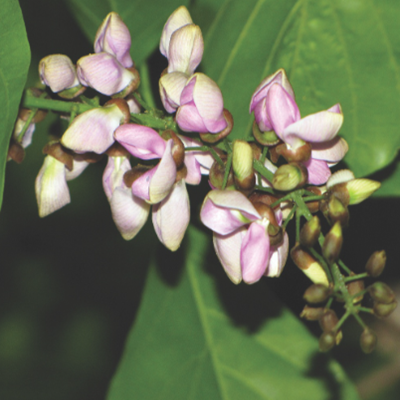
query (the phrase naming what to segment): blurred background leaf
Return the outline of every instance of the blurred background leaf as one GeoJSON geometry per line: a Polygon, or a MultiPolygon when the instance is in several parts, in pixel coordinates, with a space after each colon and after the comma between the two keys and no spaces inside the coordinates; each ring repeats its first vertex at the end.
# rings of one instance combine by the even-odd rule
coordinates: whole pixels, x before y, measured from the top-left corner
{"type": "Polygon", "coordinates": [[[358,395],[337,363],[319,352],[317,342],[298,319],[292,315],[262,283],[250,287],[243,285],[236,287],[224,276],[220,280],[222,270],[215,255],[204,256],[211,251],[211,241],[207,234],[191,228],[187,233],[187,249],[184,261],[169,253],[158,259],[158,274],[153,266],[149,275],[140,311],[129,337],[122,361],[112,383],[108,400],[121,400],[139,398],[144,400],[165,399],[183,400],[190,399],[228,399],[232,400],[253,399],[284,400],[288,399],[305,400],[331,398],[351,400],[358,399],[358,395]],[[216,287],[216,275],[220,286],[216,287]]]}
{"type": "Polygon", "coordinates": [[[2,202],[4,185],[5,166],[7,161],[7,152],[10,138],[18,112],[18,109],[25,83],[30,61],[30,50],[23,19],[20,7],[17,0],[3,0],[0,9],[0,108],[1,112],[0,125],[0,210],[2,202]]]}

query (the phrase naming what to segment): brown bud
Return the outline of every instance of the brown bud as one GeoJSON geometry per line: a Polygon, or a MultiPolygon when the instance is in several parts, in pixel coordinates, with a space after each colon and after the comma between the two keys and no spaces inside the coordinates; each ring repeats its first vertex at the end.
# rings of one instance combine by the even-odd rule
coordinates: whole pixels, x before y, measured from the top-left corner
{"type": "Polygon", "coordinates": [[[371,329],[367,328],[365,328],[360,337],[360,345],[363,352],[367,354],[371,353],[375,348],[377,343],[377,335],[371,329]]]}
{"type": "MultiPolygon", "coordinates": [[[[363,291],[364,289],[364,281],[362,280],[357,280],[351,282],[346,285],[348,292],[351,296],[353,296],[363,291]]],[[[362,301],[364,295],[362,294],[353,299],[353,303],[358,303],[362,301]]],[[[354,276],[353,272],[350,276],[354,276]]]]}
{"type": "Polygon", "coordinates": [[[303,308],[303,309],[300,315],[300,317],[310,321],[317,321],[322,315],[324,311],[324,308],[322,307],[311,307],[307,305],[303,308]]]}
{"type": "Polygon", "coordinates": [[[315,215],[311,220],[307,221],[303,226],[300,233],[300,243],[302,246],[309,247],[313,247],[317,240],[321,231],[321,226],[319,218],[315,215]]]}
{"type": "Polygon", "coordinates": [[[326,301],[330,296],[332,292],[331,288],[321,284],[314,284],[309,287],[308,287],[303,296],[304,299],[309,303],[320,303],[326,301]]]}
{"type": "Polygon", "coordinates": [[[265,218],[270,221],[267,229],[269,236],[271,246],[276,246],[282,243],[283,237],[283,233],[282,229],[277,222],[275,214],[273,210],[269,206],[262,202],[254,202],[253,205],[262,218],[265,218]]]}
{"type": "Polygon", "coordinates": [[[373,311],[376,316],[381,317],[385,317],[389,316],[396,308],[397,306],[397,302],[396,300],[391,303],[387,304],[376,302],[374,304],[373,311]]]}
{"type": "Polygon", "coordinates": [[[312,147],[310,143],[306,142],[306,143],[295,150],[289,149],[288,149],[286,144],[282,143],[276,146],[276,153],[283,156],[289,163],[292,162],[304,162],[309,160],[311,156],[311,151],[312,147]]]}
{"type": "Polygon", "coordinates": [[[124,182],[127,187],[131,187],[134,181],[140,177],[145,173],[151,169],[153,167],[139,164],[133,168],[125,173],[123,178],[124,182]]]}
{"type": "MultiPolygon", "coordinates": [[[[39,109],[36,113],[31,122],[32,123],[38,123],[44,120],[48,112],[47,110],[39,109]]],[[[23,108],[19,110],[18,117],[24,121],[28,120],[32,112],[32,110],[24,108],[23,108]]]]}
{"type": "Polygon", "coordinates": [[[373,277],[377,277],[382,273],[386,263],[386,253],[383,249],[382,251],[375,251],[370,257],[367,262],[366,266],[366,270],[369,276],[373,277]]]}
{"type": "Polygon", "coordinates": [[[335,311],[334,311],[330,309],[325,309],[323,314],[322,315],[319,320],[319,322],[321,329],[325,332],[330,332],[334,331],[336,326],[339,321],[335,311]]]}
{"type": "Polygon", "coordinates": [[[107,149],[105,153],[109,156],[113,157],[117,157],[130,156],[130,153],[119,143],[115,141],[112,146],[111,146],[107,149]]]}
{"type": "Polygon", "coordinates": [[[382,282],[375,282],[375,283],[367,288],[368,291],[371,297],[376,301],[380,303],[389,304],[396,300],[395,295],[391,288],[389,286],[382,282]]]}
{"type": "Polygon", "coordinates": [[[326,236],[324,242],[322,246],[322,253],[324,257],[328,262],[330,264],[334,263],[339,257],[341,250],[343,242],[342,230],[341,225],[338,220],[332,227],[326,236]]]}
{"type": "Polygon", "coordinates": [[[332,195],[330,197],[328,194],[326,199],[320,201],[320,209],[323,213],[326,218],[331,225],[338,221],[340,222],[342,227],[347,227],[349,220],[349,212],[347,207],[336,197],[332,195]]]}
{"type": "MultiPolygon", "coordinates": [[[[313,214],[319,211],[320,207],[320,201],[316,200],[316,201],[307,202],[306,204],[311,213],[313,214]]],[[[318,188],[314,186],[310,186],[312,187],[306,187],[306,190],[315,194],[316,195],[321,195],[321,190],[318,188]]]]}
{"type": "Polygon", "coordinates": [[[73,156],[71,151],[67,149],[63,146],[61,144],[59,141],[54,141],[47,143],[42,150],[43,154],[47,154],[51,156],[59,161],[64,164],[70,172],[73,168],[73,156]]]}
{"type": "Polygon", "coordinates": [[[209,143],[215,143],[221,140],[227,136],[228,136],[231,131],[232,131],[234,123],[232,114],[226,109],[224,109],[223,112],[224,117],[227,122],[227,127],[223,130],[220,132],[213,134],[206,132],[208,133],[200,133],[200,137],[202,141],[209,143]]]}
{"type": "Polygon", "coordinates": [[[10,143],[8,151],[7,160],[11,159],[19,164],[22,163],[23,160],[25,156],[25,151],[21,144],[15,141],[16,140],[11,140],[10,143]]]}
{"type": "Polygon", "coordinates": [[[269,206],[278,200],[278,197],[274,196],[273,195],[261,192],[253,192],[249,198],[249,199],[253,205],[258,202],[263,203],[268,206],[269,206]]]}
{"type": "Polygon", "coordinates": [[[264,132],[260,130],[255,120],[254,120],[252,128],[253,135],[257,142],[264,146],[273,146],[279,143],[280,141],[279,137],[276,134],[273,130],[264,132]]]}
{"type": "Polygon", "coordinates": [[[261,147],[258,143],[254,142],[248,142],[252,149],[253,153],[253,158],[257,160],[259,160],[261,156],[262,152],[262,148],[261,147]]]}
{"type": "Polygon", "coordinates": [[[161,137],[167,141],[171,138],[173,140],[172,155],[175,163],[178,169],[179,168],[183,166],[185,154],[185,149],[183,144],[181,140],[176,134],[173,130],[166,130],[162,133],[161,137]]]}
{"type": "Polygon", "coordinates": [[[113,98],[105,103],[104,106],[116,105],[119,108],[123,115],[123,121],[120,123],[124,124],[128,123],[130,120],[130,110],[128,104],[125,99],[119,98],[113,98]]]}
{"type": "MultiPolygon", "coordinates": [[[[222,166],[216,161],[215,161],[210,169],[209,174],[209,178],[211,185],[218,189],[221,189],[222,187],[223,182],[225,173],[226,163],[224,160],[224,166],[222,166]]],[[[234,184],[232,171],[230,171],[228,176],[227,187],[231,186],[234,184]]]]}
{"type": "Polygon", "coordinates": [[[333,332],[325,332],[320,336],[319,343],[319,348],[321,352],[326,352],[333,348],[335,346],[336,342],[336,334],[333,332]]]}

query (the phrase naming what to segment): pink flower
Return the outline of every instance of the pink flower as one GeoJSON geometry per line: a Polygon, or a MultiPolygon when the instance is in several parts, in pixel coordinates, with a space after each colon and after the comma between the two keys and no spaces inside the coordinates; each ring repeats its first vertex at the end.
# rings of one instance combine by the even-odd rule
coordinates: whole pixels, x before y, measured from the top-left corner
{"type": "MultiPolygon", "coordinates": [[[[229,278],[237,285],[242,279],[249,284],[257,282],[263,275],[270,276],[279,276],[286,261],[288,249],[288,240],[286,232],[281,245],[271,247],[268,232],[269,220],[259,214],[248,198],[238,191],[223,190],[212,190],[205,198],[200,214],[202,222],[214,232],[213,240],[216,253],[229,278]]],[[[279,211],[277,220],[281,223],[281,216],[279,211]]]]}
{"type": "Polygon", "coordinates": [[[217,133],[225,129],[228,125],[223,113],[224,109],[223,99],[221,91],[216,83],[204,74],[200,73],[195,73],[187,82],[181,94],[180,101],[180,106],[176,115],[176,120],[180,128],[185,131],[192,131],[204,133],[208,132],[213,133],[217,133]]]}
{"type": "Polygon", "coordinates": [[[114,56],[123,67],[128,68],[132,67],[134,64],[130,55],[131,39],[130,33],[127,27],[117,13],[111,11],[107,16],[97,31],[94,43],[94,49],[96,53],[105,52],[114,56]]]}

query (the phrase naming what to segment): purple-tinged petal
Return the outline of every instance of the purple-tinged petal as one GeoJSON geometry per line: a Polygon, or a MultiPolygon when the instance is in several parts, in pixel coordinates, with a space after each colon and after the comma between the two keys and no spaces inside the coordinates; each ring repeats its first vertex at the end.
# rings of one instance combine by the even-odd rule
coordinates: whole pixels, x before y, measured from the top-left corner
{"type": "Polygon", "coordinates": [[[267,96],[267,94],[271,86],[275,83],[279,84],[287,91],[290,96],[294,99],[294,93],[289,81],[284,70],[280,69],[273,74],[265,78],[256,89],[252,97],[250,105],[249,113],[253,112],[258,103],[267,96]]]}
{"type": "Polygon", "coordinates": [[[179,71],[189,75],[192,75],[201,61],[204,49],[204,44],[202,34],[200,28],[194,24],[188,24],[175,31],[172,35],[170,40],[168,58],[169,63],[168,68],[168,73],[179,71]]]}
{"type": "Polygon", "coordinates": [[[286,90],[281,85],[274,83],[270,88],[267,95],[266,103],[269,120],[276,134],[281,137],[281,136],[285,129],[287,127],[300,119],[300,113],[296,103],[286,90]]]}
{"type": "Polygon", "coordinates": [[[130,240],[138,233],[145,223],[148,217],[150,206],[143,200],[133,196],[131,190],[128,188],[117,187],[114,191],[110,200],[110,204],[112,216],[117,228],[125,240],[130,240]]]}
{"type": "Polygon", "coordinates": [[[200,213],[200,217],[203,224],[212,230],[222,235],[226,235],[231,233],[245,225],[262,217],[260,216],[246,196],[237,191],[223,190],[212,190],[206,197],[203,203],[200,213]]]}
{"type": "Polygon", "coordinates": [[[46,156],[42,167],[40,170],[35,182],[35,190],[39,214],[40,217],[44,217],[70,203],[70,196],[65,177],[65,165],[51,156],[46,156]]]}
{"type": "Polygon", "coordinates": [[[188,132],[197,132],[204,133],[209,132],[200,114],[199,113],[197,108],[194,103],[188,103],[178,108],[176,116],[176,121],[179,126],[183,131],[188,132]]]}
{"type": "Polygon", "coordinates": [[[214,233],[213,238],[213,242],[216,253],[226,273],[230,279],[234,284],[238,284],[242,281],[242,276],[240,258],[240,253],[242,238],[246,231],[246,228],[242,228],[228,235],[221,235],[217,233],[214,233]]]}
{"type": "Polygon", "coordinates": [[[104,171],[102,180],[103,182],[103,186],[107,199],[110,201],[111,198],[115,189],[119,187],[125,188],[126,187],[123,181],[123,177],[125,173],[131,169],[130,163],[127,157],[110,157],[109,155],[107,165],[104,171]]]}
{"type": "Polygon", "coordinates": [[[39,63],[39,74],[42,83],[49,87],[55,93],[79,85],[76,69],[69,57],[61,54],[55,54],[42,58],[39,63]]]}
{"type": "Polygon", "coordinates": [[[179,182],[175,183],[171,191],[167,197],[159,203],[154,205],[152,211],[152,220],[155,231],[160,241],[171,251],[176,251],[180,246],[190,220],[190,205],[185,183],[182,179],[179,182]]]}
{"type": "Polygon", "coordinates": [[[158,165],[146,172],[134,181],[131,187],[133,196],[136,197],[140,198],[147,201],[148,202],[150,202],[150,184],[153,177],[157,170],[158,165]]]}
{"type": "Polygon", "coordinates": [[[67,168],[66,171],[66,181],[68,181],[72,180],[76,178],[86,169],[89,164],[87,161],[74,159],[73,162],[73,168],[70,172],[67,168]]]}
{"type": "Polygon", "coordinates": [[[331,112],[338,113],[342,114],[342,111],[340,103],[338,103],[328,109],[327,111],[331,112]]]}
{"type": "Polygon", "coordinates": [[[28,147],[32,142],[33,132],[34,134],[35,128],[35,124],[33,123],[29,124],[29,125],[21,140],[19,138],[20,133],[21,133],[23,128],[24,128],[26,121],[20,118],[18,118],[15,124],[13,133],[13,137],[15,141],[20,142],[21,146],[24,148],[28,147]]]}
{"type": "Polygon", "coordinates": [[[133,62],[130,55],[131,39],[130,33],[127,27],[117,13],[111,11],[107,16],[97,31],[94,43],[94,49],[96,53],[106,52],[114,56],[125,68],[129,68],[133,66],[133,62]]]}
{"type": "Polygon", "coordinates": [[[168,19],[163,29],[160,42],[160,51],[165,57],[169,58],[169,47],[171,36],[176,30],[184,26],[193,22],[189,13],[185,6],[181,6],[174,11],[168,19]]]}
{"type": "Polygon", "coordinates": [[[343,121],[343,114],[329,111],[323,111],[309,115],[287,126],[282,134],[282,139],[290,145],[293,140],[297,138],[313,143],[318,143],[330,141],[335,137],[342,125],[343,121]]]}
{"type": "Polygon", "coordinates": [[[312,158],[304,163],[308,171],[308,181],[310,184],[319,185],[325,184],[330,176],[331,176],[331,172],[326,162],[325,161],[313,159],[312,158]]]}
{"type": "Polygon", "coordinates": [[[148,160],[162,157],[165,151],[166,143],[164,139],[154,130],[148,127],[136,124],[123,124],[115,131],[114,135],[115,139],[133,155],[138,158],[145,160],[148,160]]]}
{"type": "Polygon", "coordinates": [[[115,57],[105,52],[93,54],[80,58],[77,63],[77,72],[79,80],[82,85],[91,87],[103,94],[110,96],[120,92],[126,88],[136,79],[133,73],[121,65],[115,57]]]}
{"type": "Polygon", "coordinates": [[[159,83],[159,87],[160,95],[163,105],[167,112],[171,113],[175,112],[180,105],[181,94],[186,84],[187,80],[189,76],[181,72],[173,72],[164,75],[160,78],[159,83]]]}
{"type": "Polygon", "coordinates": [[[243,281],[249,284],[257,282],[263,275],[268,267],[270,252],[270,242],[266,227],[258,222],[252,222],[250,225],[242,241],[241,252],[241,257],[242,275],[243,281]]]}
{"type": "Polygon", "coordinates": [[[343,159],[349,148],[347,143],[344,139],[339,137],[336,137],[331,140],[327,142],[319,143],[313,143],[311,157],[315,159],[322,160],[329,162],[334,162],[334,163],[338,162],[343,159]]]}
{"type": "Polygon", "coordinates": [[[265,132],[273,130],[271,123],[268,117],[267,108],[266,104],[267,98],[264,98],[257,104],[254,110],[254,115],[258,126],[261,131],[265,132]]]}
{"type": "Polygon", "coordinates": [[[129,112],[135,114],[140,113],[141,109],[141,105],[138,102],[133,95],[130,95],[125,98],[129,108],[129,112]]]}
{"type": "Polygon", "coordinates": [[[62,136],[61,141],[62,145],[78,153],[87,152],[91,151],[100,154],[109,148],[114,142],[114,132],[124,118],[123,114],[116,104],[92,109],[81,114],[75,118],[69,127],[62,136]]]}
{"type": "Polygon", "coordinates": [[[269,265],[267,269],[264,274],[264,276],[271,277],[279,277],[285,265],[287,260],[289,247],[289,243],[288,234],[285,232],[282,243],[278,246],[273,246],[270,250],[270,256],[269,265]]]}

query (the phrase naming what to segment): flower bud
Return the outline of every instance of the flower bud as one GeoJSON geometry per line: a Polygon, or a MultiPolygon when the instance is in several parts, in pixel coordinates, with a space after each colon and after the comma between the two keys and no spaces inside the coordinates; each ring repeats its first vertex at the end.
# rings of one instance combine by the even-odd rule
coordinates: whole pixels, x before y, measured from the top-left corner
{"type": "Polygon", "coordinates": [[[373,311],[376,316],[381,317],[386,317],[390,315],[395,309],[397,306],[397,301],[393,301],[392,303],[388,304],[386,304],[378,302],[374,303],[373,311]]]}
{"type": "Polygon", "coordinates": [[[11,159],[19,164],[24,160],[25,155],[25,151],[21,144],[16,141],[13,139],[11,139],[8,151],[7,157],[7,161],[11,160],[11,159]]]}
{"type": "Polygon", "coordinates": [[[334,263],[339,257],[343,241],[342,230],[341,225],[339,221],[337,221],[326,236],[324,242],[322,246],[322,253],[324,257],[328,262],[330,264],[334,263]]]}
{"type": "Polygon", "coordinates": [[[342,227],[347,227],[349,220],[349,212],[347,206],[344,205],[341,200],[339,200],[336,196],[332,195],[328,195],[328,199],[320,201],[320,209],[324,215],[327,220],[333,225],[335,222],[339,221],[342,227]]]}
{"type": "Polygon", "coordinates": [[[382,251],[375,251],[370,257],[367,262],[366,266],[366,270],[369,276],[373,277],[377,277],[382,273],[386,263],[386,253],[383,249],[382,251]]]}
{"type": "MultiPolygon", "coordinates": [[[[364,289],[364,281],[362,280],[357,280],[351,282],[346,285],[348,292],[351,296],[353,296],[363,291],[364,289]]],[[[365,295],[361,294],[353,299],[353,303],[357,303],[361,302],[364,296],[365,295]]],[[[355,274],[351,274],[350,276],[354,275],[355,274]]]]}
{"type": "Polygon", "coordinates": [[[333,348],[335,346],[336,342],[336,337],[335,333],[331,332],[325,332],[320,336],[319,343],[319,348],[321,352],[326,352],[333,348]]]}
{"type": "Polygon", "coordinates": [[[226,128],[214,134],[210,133],[199,132],[200,137],[202,141],[209,143],[215,143],[221,140],[229,135],[233,128],[234,123],[232,114],[227,109],[223,109],[223,116],[226,123],[226,128]]]}
{"type": "Polygon", "coordinates": [[[274,189],[282,191],[290,191],[300,187],[304,185],[307,181],[308,177],[308,173],[306,168],[302,164],[294,163],[291,163],[280,166],[275,173],[272,183],[274,189]]]}
{"type": "Polygon", "coordinates": [[[303,308],[303,309],[300,315],[300,317],[310,321],[317,321],[322,315],[324,311],[324,308],[322,307],[311,307],[307,305],[303,308]]]}
{"type": "Polygon", "coordinates": [[[319,320],[319,322],[320,326],[324,333],[325,332],[333,332],[339,320],[334,310],[329,309],[325,309],[319,320]]]}
{"type": "Polygon", "coordinates": [[[293,261],[313,283],[318,284],[322,284],[328,287],[329,283],[326,273],[322,267],[309,253],[302,249],[299,245],[295,245],[290,252],[291,257],[293,261]]]}
{"type": "Polygon", "coordinates": [[[309,160],[311,156],[311,151],[312,147],[310,143],[306,142],[301,146],[294,150],[293,149],[289,149],[285,143],[279,144],[276,148],[277,154],[281,155],[289,162],[305,162],[309,160]]]}
{"type": "Polygon", "coordinates": [[[371,353],[375,348],[377,343],[377,335],[371,329],[367,328],[365,328],[360,337],[360,345],[363,352],[367,354],[371,353]]]}
{"type": "Polygon", "coordinates": [[[257,142],[264,146],[268,146],[268,147],[277,145],[278,144],[280,140],[279,138],[273,130],[271,130],[264,132],[260,130],[258,126],[256,121],[254,121],[253,124],[252,129],[253,135],[257,142]]]}
{"type": "MultiPolygon", "coordinates": [[[[216,160],[211,167],[211,168],[209,172],[209,179],[210,183],[214,188],[218,189],[222,189],[223,182],[226,168],[226,164],[224,161],[224,166],[221,166],[216,160]]],[[[234,182],[233,179],[233,175],[231,171],[230,171],[228,175],[228,178],[226,186],[228,187],[233,186],[234,182]]]]}
{"type": "MultiPolygon", "coordinates": [[[[306,204],[309,210],[312,214],[317,213],[320,209],[320,201],[318,200],[314,200],[316,201],[307,202],[306,204]]],[[[318,188],[314,186],[311,186],[304,188],[308,191],[318,196],[322,195],[322,191],[318,188]]]]}
{"type": "Polygon", "coordinates": [[[249,143],[245,141],[239,140],[235,140],[233,145],[233,149],[232,168],[234,173],[235,183],[238,189],[249,190],[253,189],[255,184],[255,176],[253,168],[253,151],[249,143]]]}
{"type": "Polygon", "coordinates": [[[346,183],[347,189],[349,193],[349,205],[357,204],[363,201],[371,195],[380,188],[381,184],[380,182],[375,181],[367,179],[355,179],[346,183]]]}
{"type": "Polygon", "coordinates": [[[315,215],[311,220],[307,221],[303,226],[300,232],[300,244],[305,247],[313,247],[317,240],[320,234],[321,230],[321,226],[319,218],[315,215]]]}
{"type": "Polygon", "coordinates": [[[303,296],[304,299],[309,303],[319,303],[323,302],[329,298],[332,292],[331,288],[321,284],[313,284],[306,290],[303,296]]]}
{"type": "Polygon", "coordinates": [[[375,282],[375,283],[367,288],[368,291],[371,297],[376,301],[380,303],[389,304],[396,300],[395,295],[391,288],[389,286],[382,282],[375,282]]]}

